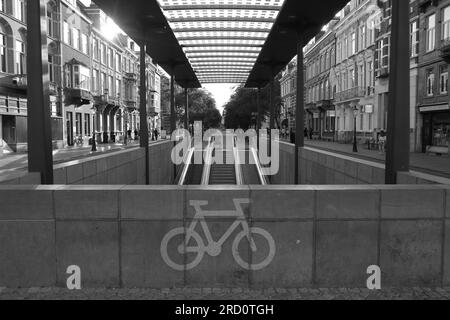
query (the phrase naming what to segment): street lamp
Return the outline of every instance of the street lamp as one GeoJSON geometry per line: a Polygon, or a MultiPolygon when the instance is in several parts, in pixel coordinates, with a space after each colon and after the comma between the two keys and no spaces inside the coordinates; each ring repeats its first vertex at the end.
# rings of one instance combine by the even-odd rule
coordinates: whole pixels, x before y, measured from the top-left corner
{"type": "Polygon", "coordinates": [[[359,113],[359,109],[355,104],[353,112],[354,114],[354,129],[353,146],[353,152],[356,153],[358,152],[357,139],[357,132],[356,128],[357,122],[357,117],[359,113]]]}
{"type": "Polygon", "coordinates": [[[91,150],[92,152],[96,152],[97,151],[96,140],[96,112],[94,107],[93,118],[93,129],[92,144],[92,148],[91,150]]]}

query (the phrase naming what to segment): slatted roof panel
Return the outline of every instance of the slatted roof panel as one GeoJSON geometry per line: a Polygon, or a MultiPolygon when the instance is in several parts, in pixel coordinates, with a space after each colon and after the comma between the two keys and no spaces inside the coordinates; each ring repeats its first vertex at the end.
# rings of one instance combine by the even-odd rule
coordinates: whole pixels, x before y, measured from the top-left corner
{"type": "Polygon", "coordinates": [[[277,18],[285,0],[157,0],[175,35],[201,83],[245,83],[277,18]]]}

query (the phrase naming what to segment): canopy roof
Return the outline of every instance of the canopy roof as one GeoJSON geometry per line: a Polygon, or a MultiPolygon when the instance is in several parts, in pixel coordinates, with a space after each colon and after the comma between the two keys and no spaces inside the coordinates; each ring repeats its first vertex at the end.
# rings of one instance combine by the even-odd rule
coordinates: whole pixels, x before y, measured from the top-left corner
{"type": "Polygon", "coordinates": [[[297,54],[297,44],[300,36],[305,42],[311,39],[349,0],[327,0],[313,1],[291,0],[113,0],[95,0],[96,4],[110,16],[132,38],[139,44],[146,43],[148,53],[154,61],[175,77],[176,81],[183,87],[199,87],[201,83],[245,83],[249,87],[262,87],[297,54]]]}

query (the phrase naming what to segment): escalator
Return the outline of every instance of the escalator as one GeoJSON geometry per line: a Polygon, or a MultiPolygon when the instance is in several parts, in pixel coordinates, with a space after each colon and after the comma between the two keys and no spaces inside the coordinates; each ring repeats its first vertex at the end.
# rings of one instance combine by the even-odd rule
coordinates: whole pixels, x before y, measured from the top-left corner
{"type": "Polygon", "coordinates": [[[213,137],[204,145],[202,150],[190,149],[186,156],[185,163],[187,163],[177,179],[179,185],[264,185],[268,183],[262,171],[256,150],[247,145],[242,148],[238,147],[234,136],[227,135],[223,140],[217,140],[213,137]],[[228,139],[233,139],[231,145],[224,143],[228,139]],[[197,163],[202,159],[201,164],[197,163]]]}
{"type": "Polygon", "coordinates": [[[209,185],[237,185],[236,171],[234,157],[232,151],[228,150],[215,150],[215,152],[220,152],[223,160],[223,164],[219,164],[215,163],[211,165],[209,180],[209,185]]]}

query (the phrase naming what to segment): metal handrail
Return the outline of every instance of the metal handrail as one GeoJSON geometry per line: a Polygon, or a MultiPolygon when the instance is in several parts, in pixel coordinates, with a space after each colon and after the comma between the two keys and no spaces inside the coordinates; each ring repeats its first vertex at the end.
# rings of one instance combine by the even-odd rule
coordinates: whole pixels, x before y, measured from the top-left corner
{"type": "Polygon", "coordinates": [[[184,163],[185,163],[185,165],[182,171],[182,173],[180,177],[178,185],[181,186],[182,186],[185,184],[185,180],[190,166],[192,161],[192,158],[194,154],[195,148],[190,148],[188,151],[186,159],[184,163]]]}
{"type": "Polygon", "coordinates": [[[253,147],[250,148],[250,149],[255,160],[255,164],[257,168],[257,170],[259,177],[260,181],[263,186],[268,184],[266,177],[263,175],[262,171],[262,167],[259,160],[256,149],[253,147]]]}
{"type": "Polygon", "coordinates": [[[238,137],[234,136],[233,150],[234,154],[234,163],[235,167],[236,183],[238,185],[243,185],[243,178],[240,164],[240,160],[239,151],[237,148],[237,138],[238,137]]]}
{"type": "Polygon", "coordinates": [[[211,167],[212,153],[214,149],[213,145],[214,145],[213,139],[212,138],[214,137],[210,137],[209,140],[208,145],[206,149],[205,156],[205,162],[203,170],[201,185],[209,185],[209,182],[211,167]]]}

